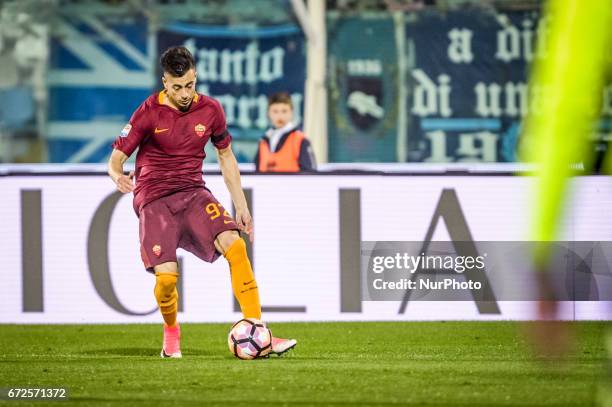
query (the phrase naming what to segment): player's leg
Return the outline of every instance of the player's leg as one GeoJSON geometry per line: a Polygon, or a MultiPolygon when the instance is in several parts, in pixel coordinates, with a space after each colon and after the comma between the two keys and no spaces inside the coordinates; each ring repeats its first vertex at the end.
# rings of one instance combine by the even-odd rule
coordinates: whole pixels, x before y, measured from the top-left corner
{"type": "Polygon", "coordinates": [[[191,205],[185,212],[181,228],[186,230],[180,235],[188,237],[180,241],[179,246],[191,252],[207,262],[214,262],[220,255],[224,255],[229,263],[233,290],[245,318],[261,319],[261,309],[257,285],[250,262],[247,255],[245,242],[239,236],[238,227],[229,213],[206,188],[193,193],[191,205]]]}
{"type": "MultiPolygon", "coordinates": [[[[184,235],[190,237],[181,241],[179,246],[191,252],[200,258],[208,262],[213,262],[221,255],[225,256],[229,264],[233,291],[245,318],[252,318],[261,319],[261,308],[257,283],[248,257],[245,243],[238,233],[239,228],[229,213],[214,197],[208,190],[203,189],[194,193],[190,207],[185,212],[182,227],[186,229],[184,235]]],[[[273,338],[273,353],[282,354],[296,345],[296,341],[273,338]]]]}
{"type": "MultiPolygon", "coordinates": [[[[221,232],[215,239],[215,246],[219,252],[223,254],[229,263],[233,291],[236,298],[240,305],[244,318],[252,318],[261,319],[261,308],[257,283],[247,254],[246,245],[244,241],[235,230],[221,232]]],[[[272,337],[271,353],[279,355],[283,354],[296,346],[297,341],[293,339],[285,339],[272,337]]]]}
{"type": "Polygon", "coordinates": [[[154,294],[164,321],[163,345],[160,354],[162,358],[178,358],[182,357],[180,349],[180,326],[177,320],[178,308],[178,292],[176,286],[178,278],[178,267],[176,262],[166,262],[154,267],[156,279],[154,294]]]}
{"type": "Polygon", "coordinates": [[[171,262],[166,262],[154,267],[156,282],[154,289],[154,294],[166,326],[173,327],[177,324],[178,300],[178,292],[176,288],[178,277],[177,263],[171,262]]]}
{"type": "Polygon", "coordinates": [[[177,221],[165,202],[171,196],[154,201],[143,208],[139,215],[140,227],[141,255],[147,271],[155,273],[156,280],[153,292],[164,321],[162,349],[160,353],[162,357],[180,358],[180,327],[177,320],[178,302],[178,293],[176,287],[178,276],[178,268],[176,256],[176,249],[178,244],[177,221]]]}
{"type": "Polygon", "coordinates": [[[217,250],[224,255],[229,264],[233,292],[241,308],[244,318],[250,318],[261,319],[261,308],[257,283],[246,250],[246,245],[244,241],[235,230],[227,230],[216,236],[214,243],[217,250]]]}

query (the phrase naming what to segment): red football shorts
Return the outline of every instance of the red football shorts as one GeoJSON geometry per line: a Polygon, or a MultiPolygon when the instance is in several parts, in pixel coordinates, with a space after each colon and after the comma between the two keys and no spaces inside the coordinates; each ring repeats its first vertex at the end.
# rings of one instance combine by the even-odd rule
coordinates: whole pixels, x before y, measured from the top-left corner
{"type": "Polygon", "coordinates": [[[240,230],[228,211],[219,203],[208,189],[201,188],[196,190],[180,191],[153,201],[144,206],[139,213],[140,238],[142,259],[147,271],[152,272],[154,267],[165,262],[177,262],[176,250],[180,247],[192,253],[204,261],[212,263],[221,255],[215,248],[214,241],[217,235],[224,231],[231,230],[240,230]]]}

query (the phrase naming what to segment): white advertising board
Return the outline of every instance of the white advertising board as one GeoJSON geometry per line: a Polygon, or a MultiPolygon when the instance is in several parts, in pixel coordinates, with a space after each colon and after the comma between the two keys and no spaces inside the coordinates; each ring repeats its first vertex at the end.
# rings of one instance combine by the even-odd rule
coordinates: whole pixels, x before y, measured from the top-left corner
{"type": "MultiPolygon", "coordinates": [[[[250,191],[255,225],[253,260],[266,321],[398,320],[465,320],[534,319],[534,303],[501,301],[498,313],[482,313],[473,302],[411,302],[401,314],[399,302],[356,302],[353,278],[359,279],[359,271],[347,269],[342,247],[356,241],[422,241],[432,222],[432,217],[445,191],[460,207],[473,239],[477,241],[522,241],[527,239],[532,202],[532,179],[527,177],[484,175],[480,176],[328,175],[243,175],[243,187],[250,191]]],[[[0,256],[4,264],[0,270],[4,291],[0,323],[86,323],[157,322],[161,321],[153,295],[154,277],[144,271],[140,258],[137,218],[132,208],[132,196],[116,197],[111,179],[102,175],[8,175],[0,177],[0,256]]],[[[227,263],[222,257],[213,264],[204,263],[189,253],[179,250],[182,263],[180,320],[186,322],[232,321],[240,318],[234,307],[227,263]]],[[[573,196],[567,206],[560,239],[612,241],[612,177],[576,177],[572,183],[573,196]]],[[[600,302],[567,302],[563,304],[563,319],[612,319],[612,304],[600,302]]],[[[207,185],[225,206],[231,207],[231,200],[220,175],[205,176],[207,185]]],[[[449,240],[446,220],[437,224],[433,240],[449,240]]]]}

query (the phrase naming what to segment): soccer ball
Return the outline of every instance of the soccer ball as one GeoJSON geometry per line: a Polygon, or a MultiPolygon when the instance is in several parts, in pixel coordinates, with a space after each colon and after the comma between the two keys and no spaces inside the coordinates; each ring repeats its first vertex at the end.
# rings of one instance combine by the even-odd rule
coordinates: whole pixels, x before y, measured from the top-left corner
{"type": "Polygon", "coordinates": [[[270,331],[262,321],[252,318],[240,320],[233,325],[228,336],[228,345],[231,352],[237,357],[241,359],[253,359],[266,356],[270,353],[272,336],[270,331]]]}

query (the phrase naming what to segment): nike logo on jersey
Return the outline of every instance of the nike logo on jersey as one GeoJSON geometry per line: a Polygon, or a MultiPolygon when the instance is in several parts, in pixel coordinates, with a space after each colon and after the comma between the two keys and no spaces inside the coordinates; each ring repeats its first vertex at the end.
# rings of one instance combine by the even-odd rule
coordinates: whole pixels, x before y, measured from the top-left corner
{"type": "Polygon", "coordinates": [[[156,134],[167,131],[168,129],[169,128],[165,128],[161,129],[155,128],[154,133],[156,134]]]}

